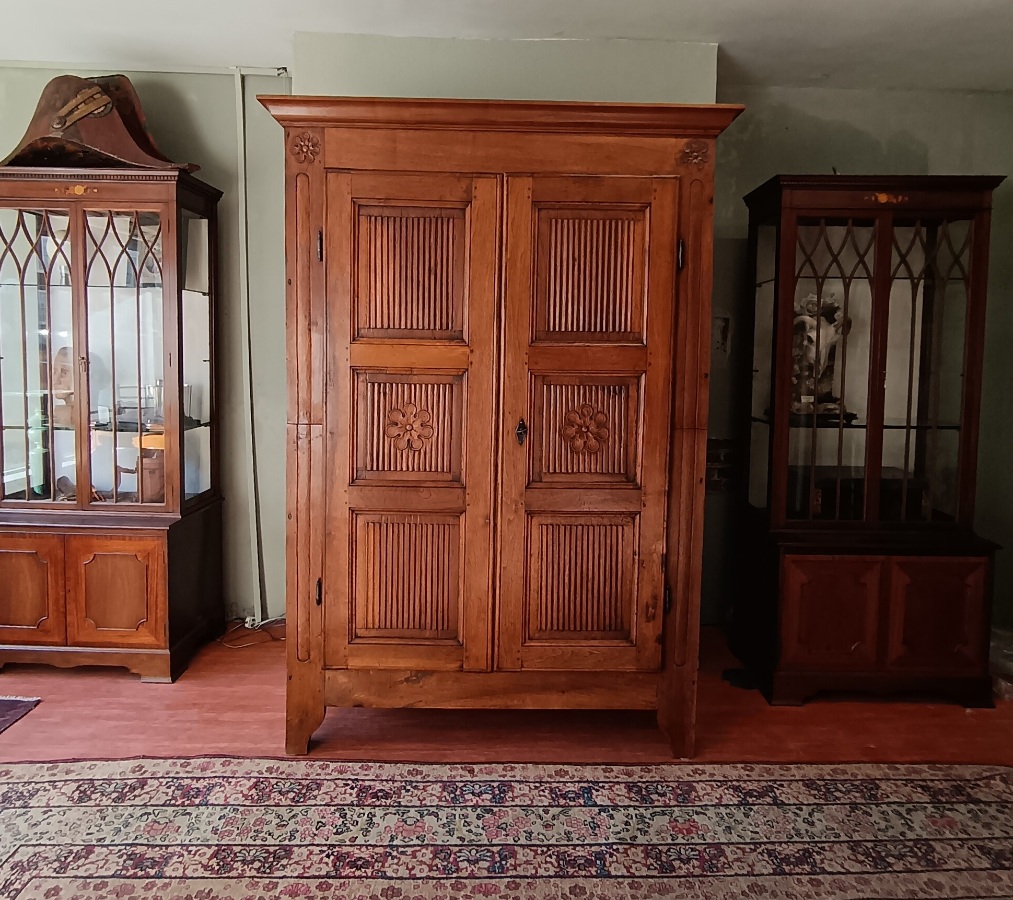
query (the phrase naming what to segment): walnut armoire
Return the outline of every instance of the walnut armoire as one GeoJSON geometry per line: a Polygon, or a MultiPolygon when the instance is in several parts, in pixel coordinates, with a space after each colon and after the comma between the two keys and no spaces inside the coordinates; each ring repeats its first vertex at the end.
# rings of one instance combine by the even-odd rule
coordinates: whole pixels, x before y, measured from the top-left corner
{"type": "Polygon", "coordinates": [[[285,127],[288,402],[287,752],[303,753],[327,706],[655,709],[676,755],[692,754],[694,735],[711,291],[714,142],[741,107],[295,97],[262,97],[263,104],[285,127]]]}

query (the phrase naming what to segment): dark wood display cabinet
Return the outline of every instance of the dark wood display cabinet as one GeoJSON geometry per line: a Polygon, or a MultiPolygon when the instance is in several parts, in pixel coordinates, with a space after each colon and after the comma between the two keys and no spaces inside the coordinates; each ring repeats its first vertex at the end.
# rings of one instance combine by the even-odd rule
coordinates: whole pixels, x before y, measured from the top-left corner
{"type": "Polygon", "coordinates": [[[995,545],[973,534],[973,520],[991,198],[999,177],[919,177],[777,176],[746,196],[755,317],[748,498],[732,627],[733,650],[753,668],[772,703],[798,703],[825,689],[933,693],[974,706],[991,704],[988,656],[991,583],[995,545]]]}
{"type": "Polygon", "coordinates": [[[65,76],[49,84],[25,140],[0,167],[0,668],[13,662],[125,666],[150,681],[174,680],[198,646],[222,628],[221,551],[221,498],[218,487],[214,348],[216,207],[221,193],[158,154],[146,134],[136,97],[126,78],[84,79],[65,76]]]}

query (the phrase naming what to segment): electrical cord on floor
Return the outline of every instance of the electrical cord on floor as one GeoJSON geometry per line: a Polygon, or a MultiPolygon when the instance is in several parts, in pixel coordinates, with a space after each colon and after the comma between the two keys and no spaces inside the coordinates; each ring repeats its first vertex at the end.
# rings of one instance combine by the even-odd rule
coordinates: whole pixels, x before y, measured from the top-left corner
{"type": "Polygon", "coordinates": [[[270,642],[285,642],[285,635],[275,635],[270,628],[285,623],[285,616],[280,616],[265,620],[254,626],[249,626],[246,619],[235,619],[224,634],[216,640],[223,645],[231,649],[240,649],[270,642]],[[230,643],[228,637],[241,629],[251,632],[265,635],[266,639],[251,640],[241,643],[230,643]]]}

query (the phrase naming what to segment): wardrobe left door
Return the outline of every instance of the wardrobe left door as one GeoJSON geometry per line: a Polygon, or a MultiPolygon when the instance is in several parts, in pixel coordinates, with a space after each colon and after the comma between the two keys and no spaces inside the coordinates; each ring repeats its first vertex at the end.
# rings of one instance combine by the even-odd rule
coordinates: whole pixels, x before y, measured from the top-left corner
{"type": "Polygon", "coordinates": [[[326,512],[324,591],[325,666],[335,668],[413,668],[481,671],[491,668],[492,540],[497,299],[501,184],[498,177],[334,171],[328,175],[325,265],[327,269],[326,512]]]}

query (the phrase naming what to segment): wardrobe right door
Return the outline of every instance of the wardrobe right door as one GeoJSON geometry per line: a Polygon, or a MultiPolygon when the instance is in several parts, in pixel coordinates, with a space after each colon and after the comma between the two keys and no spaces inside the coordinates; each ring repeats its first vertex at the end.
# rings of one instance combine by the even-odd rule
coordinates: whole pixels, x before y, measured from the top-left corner
{"type": "Polygon", "coordinates": [[[502,370],[500,579],[497,614],[497,667],[501,669],[650,671],[660,668],[664,588],[666,470],[669,448],[676,262],[678,178],[583,177],[520,177],[507,179],[506,243],[502,370]]]}

